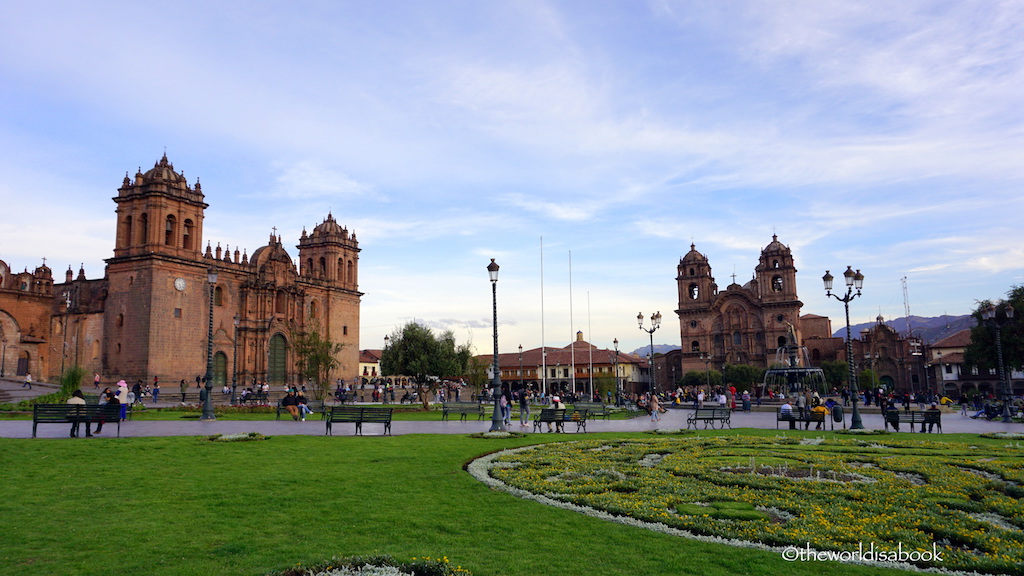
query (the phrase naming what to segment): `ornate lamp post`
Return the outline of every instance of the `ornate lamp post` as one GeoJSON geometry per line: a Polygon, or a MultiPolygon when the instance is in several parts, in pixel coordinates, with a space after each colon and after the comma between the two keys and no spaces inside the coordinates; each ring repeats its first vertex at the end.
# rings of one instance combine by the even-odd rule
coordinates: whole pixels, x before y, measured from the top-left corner
{"type": "Polygon", "coordinates": [[[1002,421],[1008,423],[1012,421],[1010,407],[1012,396],[1009,389],[1006,376],[1001,343],[1001,326],[1006,323],[1012,321],[1014,316],[1014,309],[1010,303],[1007,303],[1003,306],[1004,318],[1000,320],[997,316],[997,307],[990,303],[982,312],[982,319],[995,327],[998,369],[1003,406],[1002,415],[1002,421]]]}
{"type": "Polygon", "coordinates": [[[613,345],[615,353],[614,360],[614,374],[616,391],[615,400],[615,406],[621,406],[621,397],[622,393],[618,367],[619,355],[619,342],[616,337],[613,341],[613,345]]]}
{"type": "Polygon", "coordinates": [[[706,380],[707,392],[709,395],[711,391],[710,386],[710,378],[709,365],[712,360],[712,357],[710,353],[700,352],[700,359],[705,363],[706,369],[706,380]]]}
{"type": "Polygon", "coordinates": [[[208,270],[209,298],[207,361],[205,379],[205,396],[200,421],[213,421],[217,418],[214,413],[212,400],[213,358],[213,331],[214,293],[218,275],[216,268],[212,267],[208,270]]]}
{"type": "Polygon", "coordinates": [[[847,289],[845,296],[841,297],[832,293],[833,282],[834,278],[827,269],[823,281],[827,296],[831,296],[844,303],[846,320],[846,349],[849,372],[849,383],[853,403],[850,429],[864,429],[857,403],[859,396],[852,346],[849,310],[849,303],[855,298],[861,295],[864,278],[859,269],[855,273],[849,265],[843,275],[847,289]]]}
{"type": "Polygon", "coordinates": [[[519,356],[519,384],[521,390],[525,390],[523,368],[523,358],[522,356],[523,348],[521,344],[518,346],[519,356]]]}
{"type": "Polygon", "coordinates": [[[653,344],[653,334],[660,326],[662,316],[659,311],[654,314],[650,317],[651,325],[650,329],[644,328],[644,317],[642,312],[638,314],[637,318],[640,330],[647,332],[650,336],[650,368],[648,392],[653,394],[656,390],[654,383],[654,366],[653,357],[654,353],[653,344]]]}
{"type": "Polygon", "coordinates": [[[233,351],[232,362],[233,360],[232,375],[232,385],[231,404],[236,405],[237,371],[237,348],[238,333],[241,319],[237,313],[233,318],[234,330],[233,351]]]}
{"type": "Polygon", "coordinates": [[[494,402],[494,407],[492,417],[492,424],[489,431],[505,431],[504,420],[500,406],[501,388],[498,348],[498,328],[497,319],[496,286],[498,279],[498,275],[499,267],[493,258],[487,268],[492,287],[493,321],[493,357],[492,394],[494,402]]]}

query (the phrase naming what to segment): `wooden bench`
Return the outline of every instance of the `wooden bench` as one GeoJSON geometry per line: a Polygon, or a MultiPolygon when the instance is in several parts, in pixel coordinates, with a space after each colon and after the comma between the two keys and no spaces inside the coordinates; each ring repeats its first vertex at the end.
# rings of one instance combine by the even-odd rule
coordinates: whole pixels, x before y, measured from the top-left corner
{"type": "Polygon", "coordinates": [[[332,423],[355,423],[356,435],[362,435],[362,423],[377,423],[384,424],[384,434],[391,435],[392,408],[361,406],[344,405],[332,407],[326,415],[326,435],[332,435],[332,423]]]}
{"type": "Polygon", "coordinates": [[[485,413],[483,409],[484,405],[473,402],[447,402],[442,404],[442,421],[446,421],[451,413],[460,414],[460,421],[465,421],[468,414],[478,414],[478,420],[482,420],[485,413]]]}
{"type": "Polygon", "coordinates": [[[898,424],[909,424],[911,432],[917,432],[915,424],[921,424],[920,432],[926,432],[926,426],[934,427],[938,427],[939,433],[942,433],[941,420],[941,412],[923,411],[901,411],[891,410],[885,412],[883,420],[885,430],[892,426],[894,430],[898,430],[898,424]]]}
{"type": "MultiPolygon", "coordinates": [[[[824,423],[827,415],[823,412],[813,412],[808,409],[802,417],[796,409],[788,412],[783,412],[780,407],[777,413],[777,430],[780,422],[790,422],[790,429],[798,429],[798,423],[805,423],[805,429],[809,429],[810,423],[824,423]]],[[[834,426],[835,419],[829,419],[832,423],[832,430],[834,426]]]]}
{"type": "Polygon", "coordinates": [[[604,403],[598,402],[578,402],[573,404],[573,407],[578,410],[586,410],[588,414],[588,418],[595,418],[600,417],[606,420],[610,418],[610,411],[604,403]]]}
{"type": "MultiPolygon", "coordinates": [[[[319,413],[323,421],[326,417],[326,407],[322,401],[307,399],[306,404],[309,409],[314,413],[319,413]]],[[[284,408],[279,400],[276,405],[276,419],[279,420],[283,412],[287,414],[288,412],[284,408]]],[[[300,418],[301,416],[301,408],[300,410],[300,418]]]]}
{"type": "Polygon", "coordinates": [[[559,433],[564,433],[564,426],[567,422],[577,424],[576,432],[586,432],[586,422],[588,415],[587,410],[573,409],[563,409],[543,408],[540,414],[535,417],[534,422],[534,432],[540,432],[542,423],[555,424],[555,431],[559,433]]]}
{"type": "Polygon", "coordinates": [[[76,421],[89,427],[93,423],[107,423],[112,422],[117,425],[117,434],[119,438],[120,424],[120,405],[116,404],[97,405],[65,404],[34,404],[33,409],[33,419],[32,438],[36,437],[38,424],[70,424],[76,421]]]}
{"type": "Polygon", "coordinates": [[[696,430],[697,422],[704,422],[705,430],[710,425],[712,429],[716,429],[716,422],[720,424],[723,430],[725,426],[731,427],[731,410],[728,408],[697,408],[694,412],[687,417],[687,429],[692,425],[696,430]]]}

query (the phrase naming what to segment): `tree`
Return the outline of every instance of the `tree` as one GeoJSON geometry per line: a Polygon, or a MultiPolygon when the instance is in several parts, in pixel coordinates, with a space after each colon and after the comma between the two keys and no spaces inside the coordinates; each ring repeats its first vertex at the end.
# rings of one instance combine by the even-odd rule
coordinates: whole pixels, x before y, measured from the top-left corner
{"type": "Polygon", "coordinates": [[[737,365],[727,364],[723,368],[723,378],[725,382],[734,384],[739,388],[755,391],[763,383],[765,370],[752,365],[742,364],[737,365]]]}
{"type": "Polygon", "coordinates": [[[1004,364],[1006,370],[1020,370],[1024,365],[1024,318],[1024,286],[1014,286],[1008,293],[1004,304],[987,300],[978,302],[972,314],[978,324],[971,329],[971,342],[965,350],[964,363],[966,369],[981,368],[995,372],[998,368],[996,340],[996,330],[992,323],[983,320],[981,312],[991,305],[996,305],[996,321],[1001,323],[1000,331],[1004,364]],[[1007,320],[1005,314],[1005,303],[1011,304],[1014,309],[1014,319],[1007,320]]]}
{"type": "Polygon", "coordinates": [[[328,337],[321,335],[319,325],[314,323],[308,331],[304,333],[293,335],[292,342],[300,373],[311,383],[313,396],[317,400],[322,401],[326,398],[330,385],[330,372],[341,365],[336,356],[344,347],[344,343],[335,343],[328,337]]]}
{"type": "Polygon", "coordinates": [[[708,386],[709,381],[712,388],[720,386],[722,382],[722,375],[718,370],[702,371],[693,370],[685,373],[680,383],[685,388],[702,388],[709,393],[708,386]]]}
{"type": "Polygon", "coordinates": [[[411,376],[424,409],[429,409],[428,392],[434,392],[444,378],[459,378],[465,376],[472,353],[468,345],[457,345],[453,334],[449,329],[437,336],[427,327],[414,322],[409,322],[390,336],[388,345],[382,353],[381,360],[381,369],[384,374],[411,376]]]}
{"type": "Polygon", "coordinates": [[[826,382],[832,387],[840,389],[847,387],[849,377],[849,367],[847,363],[843,361],[823,361],[820,367],[823,371],[826,382]]]}

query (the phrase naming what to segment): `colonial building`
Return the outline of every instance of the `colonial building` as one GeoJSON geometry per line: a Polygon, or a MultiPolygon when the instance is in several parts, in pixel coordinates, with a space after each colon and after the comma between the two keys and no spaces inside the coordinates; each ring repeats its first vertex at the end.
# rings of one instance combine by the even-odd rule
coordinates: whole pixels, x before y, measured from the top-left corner
{"type": "MultiPolygon", "coordinates": [[[[550,394],[566,394],[573,390],[578,394],[586,394],[589,390],[616,391],[616,382],[624,394],[647,391],[647,383],[641,372],[646,373],[647,361],[635,355],[611,349],[601,349],[583,340],[583,332],[577,332],[577,339],[569,345],[561,348],[546,347],[523,350],[517,353],[501,353],[498,358],[502,383],[509,384],[514,390],[523,387],[550,394]]],[[[478,355],[480,364],[491,366],[493,362],[493,355],[478,355]]]]}
{"type": "Polygon", "coordinates": [[[314,330],[343,345],[337,377],[355,377],[359,367],[359,336],[358,243],[355,235],[337,223],[331,213],[308,234],[304,228],[298,244],[298,267],[275,232],[250,257],[245,250],[204,246],[203,227],[207,205],[198,179],[192,187],[164,156],[149,171],[125,177],[115,198],[117,219],[114,248],[103,279],[87,280],[82,269],[75,279],[69,267],[64,284],[54,285],[45,264],[32,275],[3,276],[0,286],[0,326],[7,341],[5,354],[31,370],[37,362],[44,377],[55,378],[63,364],[76,364],[101,374],[104,380],[192,380],[206,371],[208,331],[212,303],[214,382],[266,380],[272,383],[300,383],[300,367],[291,344],[297,336],[314,330]],[[39,312],[43,300],[50,314],[39,312]]]}
{"type": "Polygon", "coordinates": [[[691,244],[691,249],[679,262],[677,269],[678,307],[676,311],[680,324],[681,354],[678,366],[680,376],[687,371],[705,370],[708,357],[712,368],[719,369],[726,364],[746,364],[767,368],[774,358],[777,348],[786,342],[787,335],[800,341],[800,310],[803,303],[797,298],[796,271],[791,251],[773,235],[773,241],[763,249],[751,280],[741,286],[734,281],[722,291],[716,282],[708,259],[691,244]]]}
{"type": "MultiPolygon", "coordinates": [[[[30,273],[27,269],[20,273],[12,273],[9,264],[0,259],[0,377],[22,377],[30,372],[36,380],[47,375],[51,352],[51,318],[56,304],[52,274],[44,262],[30,273]]],[[[55,355],[59,356],[59,351],[55,351],[55,355]]]]}

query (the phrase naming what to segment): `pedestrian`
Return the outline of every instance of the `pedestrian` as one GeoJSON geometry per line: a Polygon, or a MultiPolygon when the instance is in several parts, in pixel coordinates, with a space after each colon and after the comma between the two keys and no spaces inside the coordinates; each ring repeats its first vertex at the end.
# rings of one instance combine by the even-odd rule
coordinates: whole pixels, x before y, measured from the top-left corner
{"type": "Polygon", "coordinates": [[[160,390],[160,386],[158,381],[154,378],[154,383],[151,391],[152,395],[152,401],[154,404],[158,401],[160,390]]]}
{"type": "MultiPolygon", "coordinates": [[[[92,437],[91,425],[87,417],[83,413],[85,409],[77,409],[80,410],[73,415],[69,415],[72,423],[70,431],[70,437],[78,437],[80,423],[84,421],[85,425],[86,437],[92,437]]],[[[67,404],[85,407],[86,402],[81,390],[74,390],[71,397],[67,400],[67,404]]]]}
{"type": "Polygon", "coordinates": [[[651,421],[654,422],[660,421],[660,403],[657,395],[652,395],[648,403],[649,408],[651,416],[651,421]]]}
{"type": "Polygon", "coordinates": [[[24,382],[22,388],[28,387],[31,391],[32,387],[32,378],[31,373],[27,373],[25,377],[24,382]]]}
{"type": "Polygon", "coordinates": [[[99,389],[100,385],[100,379],[101,381],[100,375],[97,371],[95,374],[94,372],[94,387],[95,389],[99,389]]]}
{"type": "Polygon", "coordinates": [[[125,422],[126,418],[127,407],[129,403],[129,392],[127,384],[124,380],[120,380],[117,385],[118,389],[116,394],[117,400],[120,405],[120,420],[125,422]]]}
{"type": "Polygon", "coordinates": [[[520,419],[521,427],[529,425],[529,417],[530,413],[529,400],[529,394],[525,388],[520,391],[519,395],[520,413],[520,419]]]}
{"type": "Polygon", "coordinates": [[[186,401],[186,395],[188,388],[185,380],[181,379],[180,383],[181,403],[183,406],[186,401]]]}

